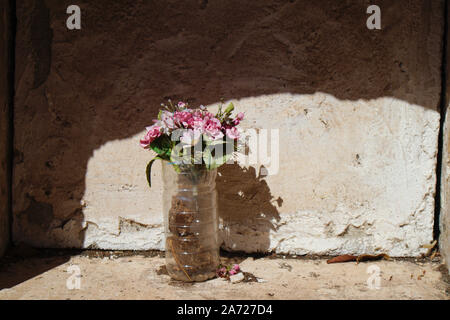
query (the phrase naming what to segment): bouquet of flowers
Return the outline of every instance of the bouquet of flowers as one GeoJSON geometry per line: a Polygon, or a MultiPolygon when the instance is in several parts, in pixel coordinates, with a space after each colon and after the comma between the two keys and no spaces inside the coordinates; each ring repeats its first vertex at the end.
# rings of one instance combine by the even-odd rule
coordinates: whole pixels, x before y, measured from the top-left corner
{"type": "Polygon", "coordinates": [[[190,109],[187,103],[181,102],[175,105],[169,100],[168,105],[162,104],[163,108],[159,113],[152,126],[147,128],[147,133],[140,143],[143,148],[152,150],[158,154],[148,163],[146,173],[148,182],[151,187],[151,169],[153,162],[157,159],[164,160],[171,164],[175,171],[168,166],[163,166],[163,173],[168,170],[166,175],[163,174],[165,185],[163,201],[166,229],[166,267],[170,276],[175,279],[186,281],[203,281],[216,275],[216,268],[219,263],[219,246],[217,234],[217,211],[215,183],[216,174],[215,169],[227,162],[238,147],[239,132],[237,128],[244,116],[243,112],[233,116],[234,107],[231,102],[225,109],[220,105],[217,113],[213,114],[202,106],[196,109],[190,109]]]}
{"type": "Polygon", "coordinates": [[[150,149],[156,152],[157,156],[152,159],[147,166],[146,174],[149,185],[151,186],[151,167],[154,161],[158,159],[170,162],[177,172],[198,168],[215,169],[226,163],[237,149],[240,134],[237,127],[245,114],[241,112],[233,117],[234,106],[231,102],[224,110],[221,102],[217,114],[212,114],[203,105],[196,109],[191,109],[186,102],[180,102],[175,105],[169,100],[167,105],[163,104],[157,118],[152,126],[146,128],[147,132],[144,138],[140,140],[140,144],[143,148],[150,149]]]}

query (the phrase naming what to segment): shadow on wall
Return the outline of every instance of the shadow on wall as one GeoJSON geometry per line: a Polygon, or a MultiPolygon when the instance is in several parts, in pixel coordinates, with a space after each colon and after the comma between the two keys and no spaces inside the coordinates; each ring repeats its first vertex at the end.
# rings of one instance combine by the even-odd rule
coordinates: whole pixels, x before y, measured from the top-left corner
{"type": "MultiPolygon", "coordinates": [[[[192,105],[216,103],[220,99],[237,99],[278,93],[311,94],[319,91],[331,94],[342,100],[374,99],[379,97],[390,96],[433,109],[437,105],[428,105],[441,79],[422,76],[430,74],[426,44],[431,27],[440,29],[430,21],[431,1],[378,1],[383,11],[383,31],[369,31],[366,27],[368,1],[303,0],[291,1],[243,1],[237,0],[215,1],[138,1],[132,0],[110,1],[76,1],[82,11],[82,30],[70,31],[65,28],[66,10],[71,1],[17,1],[16,99],[15,105],[14,241],[49,247],[59,246],[80,247],[84,242],[83,208],[80,204],[84,194],[87,163],[94,151],[109,141],[131,137],[142,131],[157,112],[161,102],[168,98],[188,100],[192,105]]],[[[258,249],[268,248],[271,221],[279,219],[277,207],[266,183],[254,169],[244,170],[235,165],[222,168],[218,180],[219,192],[227,196],[219,200],[220,214],[231,226],[262,213],[261,224],[265,226],[258,240],[258,249]],[[232,201],[240,210],[228,206],[232,201]]]]}
{"type": "Polygon", "coordinates": [[[283,200],[279,197],[275,200],[263,176],[252,167],[244,168],[236,165],[224,165],[219,169],[216,181],[219,198],[218,204],[219,210],[219,215],[223,225],[222,236],[223,241],[222,248],[226,250],[232,251],[236,248],[246,247],[249,252],[266,252],[270,247],[270,232],[277,230],[273,222],[281,220],[277,208],[282,206],[283,200]]]}

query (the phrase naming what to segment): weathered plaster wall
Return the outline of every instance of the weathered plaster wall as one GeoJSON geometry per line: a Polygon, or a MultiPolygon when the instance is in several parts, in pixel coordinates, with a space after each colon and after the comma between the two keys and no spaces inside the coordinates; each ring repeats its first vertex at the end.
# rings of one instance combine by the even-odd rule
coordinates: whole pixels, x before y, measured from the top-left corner
{"type": "Polygon", "coordinates": [[[439,241],[440,247],[440,251],[446,262],[447,266],[450,266],[450,122],[450,83],[448,76],[450,73],[450,53],[448,50],[448,42],[450,39],[450,34],[447,30],[447,49],[446,56],[447,54],[446,75],[447,75],[446,84],[445,104],[447,108],[445,115],[443,130],[443,144],[442,157],[441,178],[441,182],[440,224],[440,237],[439,241]]]}
{"type": "Polygon", "coordinates": [[[432,240],[439,112],[441,50],[443,1],[378,1],[382,11],[382,30],[372,31],[366,28],[368,1],[130,1],[76,1],[82,11],[82,31],[68,31],[65,26],[67,1],[36,1],[18,2],[18,22],[16,91],[14,197],[14,241],[45,247],[96,247],[108,249],[163,249],[160,164],[154,165],[153,190],[148,190],[144,175],[145,165],[152,155],[138,147],[139,138],[156,113],[161,100],[185,98],[193,104],[213,105],[223,98],[231,100],[248,115],[244,127],[279,128],[280,169],[277,175],[261,178],[258,165],[248,168],[235,165],[222,168],[218,178],[220,214],[223,224],[223,247],[232,250],[327,254],[385,252],[395,256],[417,256],[423,251],[420,246],[432,240]]]}
{"type": "Polygon", "coordinates": [[[9,173],[10,167],[9,163],[10,151],[9,153],[10,146],[9,141],[10,137],[10,89],[8,68],[9,64],[10,35],[11,31],[10,26],[10,14],[9,1],[2,1],[0,4],[0,89],[0,257],[2,256],[9,242],[9,217],[10,211],[9,206],[10,192],[9,173]]]}

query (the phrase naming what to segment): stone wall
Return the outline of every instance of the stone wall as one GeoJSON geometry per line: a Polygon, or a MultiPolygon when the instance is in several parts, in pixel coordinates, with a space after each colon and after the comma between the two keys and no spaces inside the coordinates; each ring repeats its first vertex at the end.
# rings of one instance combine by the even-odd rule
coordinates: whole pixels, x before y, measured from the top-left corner
{"type": "Polygon", "coordinates": [[[279,170],[276,175],[262,176],[258,165],[247,167],[232,165],[221,168],[218,182],[223,247],[228,250],[271,251],[300,254],[388,253],[394,256],[417,256],[426,250],[420,246],[433,240],[434,204],[441,76],[440,72],[443,23],[443,1],[413,0],[377,1],[382,11],[382,30],[368,30],[366,25],[368,1],[301,0],[293,1],[135,1],[76,1],[82,12],[82,30],[66,30],[66,9],[73,1],[36,0],[17,2],[18,29],[16,63],[14,206],[14,241],[41,247],[81,247],[111,249],[163,249],[160,163],[153,166],[153,190],[148,189],[144,175],[146,163],[153,156],[137,146],[139,139],[164,99],[186,99],[194,105],[215,105],[221,98],[234,101],[237,108],[246,112],[245,128],[279,129],[279,170]]]}
{"type": "Polygon", "coordinates": [[[448,76],[450,73],[450,63],[449,65],[450,54],[448,50],[448,42],[450,38],[448,31],[447,32],[447,49],[446,56],[447,54],[446,76],[447,74],[446,85],[445,105],[446,107],[445,118],[443,126],[443,146],[442,155],[441,178],[441,187],[440,220],[440,237],[439,241],[440,247],[440,251],[446,262],[447,266],[450,266],[450,130],[450,83],[448,76]]]}
{"type": "Polygon", "coordinates": [[[10,38],[11,34],[10,19],[10,12],[9,1],[2,1],[0,4],[0,90],[0,258],[8,245],[9,237],[10,193],[10,144],[9,139],[11,138],[10,131],[10,93],[9,74],[10,38]]]}

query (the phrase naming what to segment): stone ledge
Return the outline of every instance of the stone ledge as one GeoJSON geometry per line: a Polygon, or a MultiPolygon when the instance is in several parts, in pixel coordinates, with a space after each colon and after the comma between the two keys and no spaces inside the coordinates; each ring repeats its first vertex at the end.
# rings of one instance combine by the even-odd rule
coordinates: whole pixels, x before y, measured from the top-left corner
{"type": "Polygon", "coordinates": [[[238,262],[242,269],[264,280],[264,282],[244,282],[233,284],[221,279],[216,279],[201,283],[187,284],[172,281],[160,271],[165,259],[153,251],[146,256],[138,255],[129,255],[118,253],[99,254],[94,251],[88,256],[84,253],[80,255],[40,255],[24,259],[14,259],[0,265],[0,299],[164,299],[337,299],[432,299],[449,300],[449,286],[443,278],[441,262],[425,262],[415,259],[360,263],[326,264],[326,259],[258,258],[236,256],[222,259],[228,263],[238,262]],[[67,279],[71,276],[68,272],[68,266],[78,266],[81,272],[81,290],[68,290],[66,286],[67,279]],[[367,282],[369,276],[368,267],[380,269],[380,289],[369,289],[367,282]]]}

